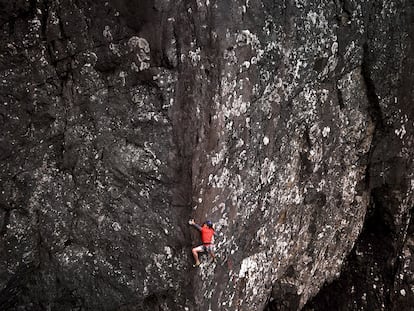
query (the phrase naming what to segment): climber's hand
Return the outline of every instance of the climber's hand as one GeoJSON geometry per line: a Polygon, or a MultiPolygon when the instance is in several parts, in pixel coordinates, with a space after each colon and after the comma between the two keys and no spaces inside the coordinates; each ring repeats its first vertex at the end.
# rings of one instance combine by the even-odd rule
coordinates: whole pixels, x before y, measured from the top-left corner
{"type": "Polygon", "coordinates": [[[189,225],[194,225],[195,223],[194,219],[190,219],[189,221],[189,225]]]}

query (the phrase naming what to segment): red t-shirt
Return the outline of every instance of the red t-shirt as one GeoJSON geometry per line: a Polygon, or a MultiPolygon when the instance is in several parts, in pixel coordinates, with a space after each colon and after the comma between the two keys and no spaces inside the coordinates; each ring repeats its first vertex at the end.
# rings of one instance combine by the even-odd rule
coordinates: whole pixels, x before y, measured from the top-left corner
{"type": "Polygon", "coordinates": [[[201,237],[203,244],[211,244],[212,242],[212,238],[214,234],[214,229],[211,228],[207,226],[203,226],[201,229],[201,237]]]}

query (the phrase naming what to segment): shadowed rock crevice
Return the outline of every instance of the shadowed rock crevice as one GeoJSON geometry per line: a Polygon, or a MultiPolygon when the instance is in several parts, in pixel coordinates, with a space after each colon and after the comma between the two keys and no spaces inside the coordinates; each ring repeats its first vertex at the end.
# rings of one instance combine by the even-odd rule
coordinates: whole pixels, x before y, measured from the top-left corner
{"type": "Polygon", "coordinates": [[[9,222],[10,218],[10,210],[7,208],[3,208],[0,210],[1,216],[0,231],[0,235],[3,236],[4,236],[7,230],[7,226],[9,222]]]}
{"type": "Polygon", "coordinates": [[[375,84],[371,76],[371,70],[370,66],[374,63],[369,57],[373,54],[369,52],[370,46],[369,48],[368,43],[363,43],[363,54],[361,68],[361,72],[363,76],[366,87],[366,93],[370,104],[369,107],[369,112],[376,126],[376,130],[380,131],[384,130],[384,125],[383,114],[380,106],[375,84]]]}
{"type": "MultiPolygon", "coordinates": [[[[384,196],[389,198],[393,195],[385,188],[374,190],[371,197],[372,202],[367,214],[363,230],[353,250],[349,256],[341,272],[341,277],[330,284],[323,287],[317,296],[305,306],[305,310],[353,310],[361,306],[368,310],[372,309],[397,310],[395,300],[400,294],[394,280],[401,278],[402,266],[401,255],[409,230],[405,229],[406,235],[401,236],[401,230],[397,229],[394,223],[394,217],[387,208],[396,203],[384,200],[384,196]]],[[[412,209],[408,218],[409,224],[412,224],[412,209]]],[[[407,310],[408,304],[401,304],[402,310],[407,310]]]]}

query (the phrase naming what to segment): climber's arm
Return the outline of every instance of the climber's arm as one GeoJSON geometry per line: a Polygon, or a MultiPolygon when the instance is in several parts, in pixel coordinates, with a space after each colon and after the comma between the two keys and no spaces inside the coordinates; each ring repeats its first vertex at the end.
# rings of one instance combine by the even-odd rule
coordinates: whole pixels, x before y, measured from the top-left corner
{"type": "Polygon", "coordinates": [[[201,231],[202,227],[201,229],[201,226],[196,223],[195,223],[194,219],[190,219],[189,222],[189,224],[193,226],[200,231],[201,231]]]}

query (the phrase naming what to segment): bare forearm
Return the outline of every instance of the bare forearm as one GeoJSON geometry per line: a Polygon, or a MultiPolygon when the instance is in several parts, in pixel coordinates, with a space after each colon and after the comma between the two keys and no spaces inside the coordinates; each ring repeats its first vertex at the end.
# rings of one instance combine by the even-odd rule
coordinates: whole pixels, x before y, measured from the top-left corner
{"type": "Polygon", "coordinates": [[[201,226],[196,223],[194,223],[193,226],[200,231],[201,231],[201,226]]]}
{"type": "Polygon", "coordinates": [[[190,219],[189,222],[189,224],[193,226],[200,231],[201,231],[201,226],[195,223],[194,219],[190,219]]]}

